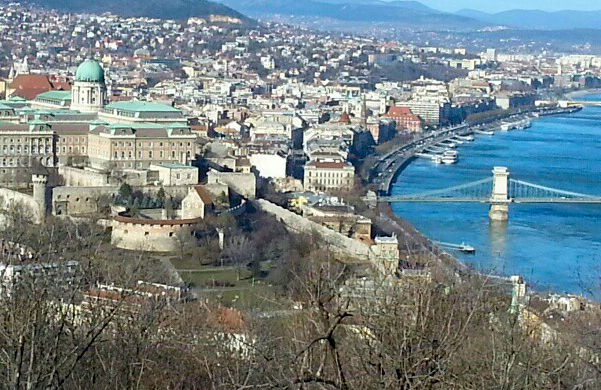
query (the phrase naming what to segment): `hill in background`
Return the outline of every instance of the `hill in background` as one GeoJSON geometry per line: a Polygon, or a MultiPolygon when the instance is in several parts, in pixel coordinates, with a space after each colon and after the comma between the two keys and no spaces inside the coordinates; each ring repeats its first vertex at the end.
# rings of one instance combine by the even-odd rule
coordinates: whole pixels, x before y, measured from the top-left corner
{"type": "Polygon", "coordinates": [[[208,17],[212,15],[237,18],[247,22],[250,20],[240,13],[224,5],[210,1],[204,0],[31,0],[30,3],[64,12],[87,13],[102,13],[107,12],[126,17],[146,17],[166,19],[186,19],[190,17],[208,17]]]}
{"type": "Polygon", "coordinates": [[[457,15],[480,20],[487,23],[506,26],[519,29],[532,30],[538,29],[543,30],[584,29],[600,29],[601,11],[569,11],[571,10],[552,12],[548,12],[536,10],[514,10],[491,14],[479,11],[466,9],[458,12],[457,15]]]}
{"type": "Polygon", "coordinates": [[[471,30],[485,27],[487,23],[463,16],[437,11],[414,1],[399,1],[387,2],[375,0],[226,0],[218,0],[222,3],[240,12],[253,17],[264,19],[301,18],[305,21],[310,20],[319,20],[324,21],[322,28],[327,30],[329,26],[328,21],[334,21],[338,24],[351,29],[365,23],[372,23],[401,28],[409,28],[419,30],[435,29],[440,30],[471,30]]]}

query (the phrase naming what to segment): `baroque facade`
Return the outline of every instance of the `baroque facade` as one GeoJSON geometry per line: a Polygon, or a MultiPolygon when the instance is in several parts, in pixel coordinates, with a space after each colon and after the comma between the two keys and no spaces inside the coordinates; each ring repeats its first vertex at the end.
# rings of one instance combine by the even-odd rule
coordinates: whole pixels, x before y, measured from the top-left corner
{"type": "Polygon", "coordinates": [[[70,91],[49,91],[41,93],[29,100],[15,97],[0,102],[0,185],[10,187],[30,185],[32,170],[44,167],[46,173],[53,174],[58,166],[74,166],[99,171],[108,171],[116,169],[148,169],[150,165],[171,164],[186,165],[195,158],[197,136],[187,124],[187,119],[180,110],[170,106],[152,102],[122,101],[109,104],[104,71],[96,60],[87,59],[78,68],[70,91]]]}

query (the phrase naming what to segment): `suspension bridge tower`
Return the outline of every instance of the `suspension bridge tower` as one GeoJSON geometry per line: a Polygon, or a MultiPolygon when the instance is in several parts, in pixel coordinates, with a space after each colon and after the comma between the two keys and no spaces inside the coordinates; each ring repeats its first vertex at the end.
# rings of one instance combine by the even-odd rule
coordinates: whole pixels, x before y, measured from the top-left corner
{"type": "Polygon", "coordinates": [[[508,219],[509,204],[511,201],[508,195],[508,187],[509,179],[508,181],[509,172],[506,167],[494,167],[493,171],[493,184],[492,195],[490,201],[491,205],[489,213],[489,218],[493,221],[507,221],[508,219]]]}

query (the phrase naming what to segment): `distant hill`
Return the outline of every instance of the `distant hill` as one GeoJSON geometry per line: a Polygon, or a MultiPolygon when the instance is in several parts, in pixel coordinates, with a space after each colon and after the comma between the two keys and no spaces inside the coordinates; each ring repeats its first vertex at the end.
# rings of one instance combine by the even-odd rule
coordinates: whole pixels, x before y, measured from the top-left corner
{"type": "Polygon", "coordinates": [[[442,30],[472,30],[486,26],[486,23],[463,16],[441,12],[427,7],[417,1],[398,1],[388,2],[376,0],[218,0],[221,2],[240,12],[257,18],[268,19],[272,16],[300,17],[314,19],[332,20],[342,22],[349,27],[353,27],[353,23],[379,23],[395,27],[425,30],[431,29],[442,30]]]}
{"type": "Polygon", "coordinates": [[[204,0],[31,0],[27,2],[45,7],[54,9],[65,12],[90,13],[99,13],[110,12],[121,16],[130,17],[148,17],[166,19],[186,19],[190,17],[207,17],[211,15],[224,16],[234,18],[238,18],[244,21],[250,21],[244,15],[224,5],[210,1],[204,0]]]}
{"type": "Polygon", "coordinates": [[[324,3],[341,4],[359,4],[377,6],[394,6],[407,9],[419,10],[429,12],[439,12],[417,1],[404,1],[398,0],[394,1],[372,0],[321,0],[319,1],[324,3]]]}
{"type": "Polygon", "coordinates": [[[553,12],[549,12],[534,10],[514,10],[491,14],[475,10],[465,9],[456,13],[457,15],[480,20],[487,23],[506,26],[520,29],[533,30],[537,29],[544,30],[585,29],[600,29],[601,11],[569,11],[571,10],[553,12]]]}

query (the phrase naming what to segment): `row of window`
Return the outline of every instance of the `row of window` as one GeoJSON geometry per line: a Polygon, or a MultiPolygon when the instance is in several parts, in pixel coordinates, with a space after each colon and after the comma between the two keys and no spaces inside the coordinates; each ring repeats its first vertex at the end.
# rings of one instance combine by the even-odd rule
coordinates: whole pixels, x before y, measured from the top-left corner
{"type": "MultiPolygon", "coordinates": [[[[0,161],[0,166],[7,167],[30,167],[30,162],[28,158],[2,158],[0,161]]],[[[52,157],[43,157],[39,159],[40,163],[45,166],[52,167],[54,158],[52,157]]]]}
{"type": "MultiPolygon", "coordinates": [[[[70,154],[74,152],[74,153],[78,154],[80,151],[78,146],[72,147],[73,146],[69,146],[68,149],[68,153],[70,154]]],[[[63,146],[61,149],[62,154],[66,154],[67,152],[67,147],[63,146]]],[[[81,149],[81,153],[85,153],[86,152],[86,148],[82,146],[81,149]]]]}
{"type": "MultiPolygon", "coordinates": [[[[133,157],[133,152],[131,151],[126,152],[124,151],[120,151],[122,152],[115,151],[113,155],[114,160],[115,159],[126,159],[124,158],[132,159],[133,157]]],[[[150,159],[154,158],[154,155],[153,151],[148,151],[147,154],[148,158],[150,159]]],[[[146,154],[142,151],[138,151],[138,158],[144,158],[144,154],[146,154]]],[[[176,151],[172,151],[171,154],[171,158],[177,158],[177,156],[176,151]]],[[[164,158],[164,152],[160,150],[159,154],[159,158],[164,158]]],[[[186,151],[186,156],[190,159],[191,155],[190,151],[186,151]]]]}
{"type": "Polygon", "coordinates": [[[347,185],[339,186],[334,186],[336,187],[331,186],[319,185],[312,185],[305,188],[309,191],[326,191],[333,188],[342,189],[350,189],[351,187],[347,185]]]}
{"type": "Polygon", "coordinates": [[[60,143],[68,143],[66,142],[73,143],[86,143],[86,138],[84,137],[78,138],[80,137],[73,137],[75,138],[68,137],[70,138],[61,137],[60,139],[60,143]]]}
{"type": "MultiPolygon", "coordinates": [[[[3,144],[2,149],[2,154],[29,154],[30,150],[28,145],[20,146],[22,145],[12,145],[8,146],[3,144]]],[[[46,154],[51,153],[51,147],[49,146],[44,147],[43,145],[39,146],[33,145],[31,148],[31,154],[46,154]]]]}
{"type": "MultiPolygon", "coordinates": [[[[62,200],[62,195],[58,194],[60,195],[57,195],[57,200],[62,200]]],[[[71,196],[68,193],[65,198],[68,200],[69,200],[71,196]]],[[[90,202],[90,198],[86,197],[85,200],[85,202],[90,202]]],[[[78,197],[74,199],[76,200],[74,201],[79,202],[80,200],[80,198],[78,197]]]]}
{"type": "Polygon", "coordinates": [[[319,171],[315,172],[308,170],[306,171],[306,175],[307,177],[328,178],[347,178],[354,175],[352,172],[323,172],[319,171]]]}
{"type": "MultiPolygon", "coordinates": [[[[112,146],[115,147],[132,147],[132,142],[113,142],[112,146]]],[[[151,148],[155,146],[154,142],[148,142],[147,144],[140,142],[138,142],[137,146],[142,147],[146,146],[151,148]]],[[[170,141],[169,146],[173,147],[177,146],[175,142],[171,142],[170,141]]],[[[179,146],[179,147],[183,147],[185,143],[181,142],[180,141],[179,146]]],[[[163,147],[164,143],[163,142],[159,142],[159,147],[163,147]]],[[[189,147],[191,146],[191,142],[187,142],[187,146],[189,147]]]]}
{"type": "MultiPolygon", "coordinates": [[[[23,142],[27,143],[40,144],[44,143],[47,144],[52,142],[53,141],[49,138],[25,138],[24,137],[23,142]]],[[[10,144],[11,143],[17,143],[17,144],[21,143],[22,139],[20,138],[15,139],[11,138],[0,137],[0,143],[10,144]]]]}
{"type": "Polygon", "coordinates": [[[321,185],[331,186],[348,185],[349,181],[347,180],[333,179],[323,179],[318,181],[314,180],[308,182],[309,185],[316,185],[323,184],[321,185]]]}

